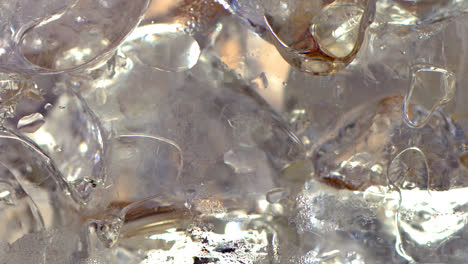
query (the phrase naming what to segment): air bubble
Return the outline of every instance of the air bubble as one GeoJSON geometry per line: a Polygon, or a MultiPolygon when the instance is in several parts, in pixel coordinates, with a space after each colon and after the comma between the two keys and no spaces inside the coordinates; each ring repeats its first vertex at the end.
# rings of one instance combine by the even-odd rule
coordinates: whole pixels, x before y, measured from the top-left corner
{"type": "Polygon", "coordinates": [[[428,65],[417,65],[412,68],[412,76],[410,88],[404,100],[403,111],[403,116],[406,124],[413,128],[420,128],[426,125],[434,112],[435,111],[444,105],[448,103],[454,98],[456,90],[456,77],[454,73],[442,68],[440,68],[428,65]],[[423,110],[416,108],[415,105],[422,106],[423,110]]]}

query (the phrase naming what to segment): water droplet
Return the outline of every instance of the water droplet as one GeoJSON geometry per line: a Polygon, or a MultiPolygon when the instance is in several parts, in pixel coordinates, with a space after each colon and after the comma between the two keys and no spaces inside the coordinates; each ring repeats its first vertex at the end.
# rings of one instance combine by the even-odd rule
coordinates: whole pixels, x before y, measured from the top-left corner
{"type": "Polygon", "coordinates": [[[294,12],[284,12],[280,15],[276,13],[270,14],[267,10],[264,20],[273,42],[279,52],[287,62],[300,70],[317,75],[325,75],[334,73],[342,69],[354,59],[363,41],[365,30],[372,20],[375,9],[375,1],[367,1],[365,6],[360,4],[336,2],[331,4],[319,3],[311,3],[307,1],[300,1],[297,5],[294,12]]]}
{"type": "Polygon", "coordinates": [[[97,183],[95,180],[88,177],[84,177],[83,179],[79,179],[75,182],[72,183],[72,185],[80,196],[81,200],[87,201],[93,191],[93,189],[97,187],[97,183]]]}
{"type": "Polygon", "coordinates": [[[456,90],[456,78],[454,73],[441,68],[427,65],[417,65],[412,68],[412,75],[411,84],[403,104],[403,116],[406,124],[411,127],[416,128],[421,128],[428,122],[434,111],[451,101],[454,98],[456,90]]]}
{"type": "Polygon", "coordinates": [[[32,133],[36,132],[45,122],[43,115],[39,113],[34,113],[23,117],[19,120],[17,125],[17,129],[21,131],[21,132],[32,133]]]}
{"type": "Polygon", "coordinates": [[[115,245],[118,241],[120,234],[121,229],[123,225],[123,221],[120,217],[115,217],[115,218],[108,220],[98,220],[94,222],[97,236],[104,246],[110,248],[115,245]]]}
{"type": "Polygon", "coordinates": [[[136,53],[138,58],[144,63],[157,69],[170,72],[179,72],[191,69],[198,61],[201,51],[197,41],[193,37],[178,29],[181,25],[173,24],[153,24],[137,28],[122,48],[123,53],[132,52],[136,53]]]}
{"type": "Polygon", "coordinates": [[[311,29],[312,34],[316,39],[320,47],[327,55],[338,58],[343,58],[351,54],[355,48],[358,39],[360,23],[364,10],[363,10],[357,6],[347,4],[345,5],[331,5],[314,18],[312,22],[311,29]]]}
{"type": "Polygon", "coordinates": [[[285,198],[286,194],[284,190],[281,188],[277,188],[270,190],[266,195],[266,199],[269,203],[273,204],[274,203],[278,203],[281,199],[285,198]]]}
{"type": "Polygon", "coordinates": [[[429,167],[427,159],[423,151],[417,147],[411,147],[405,149],[396,155],[392,160],[388,168],[388,179],[391,184],[399,188],[406,189],[406,188],[413,189],[417,187],[421,189],[430,189],[430,182],[429,167]]]}

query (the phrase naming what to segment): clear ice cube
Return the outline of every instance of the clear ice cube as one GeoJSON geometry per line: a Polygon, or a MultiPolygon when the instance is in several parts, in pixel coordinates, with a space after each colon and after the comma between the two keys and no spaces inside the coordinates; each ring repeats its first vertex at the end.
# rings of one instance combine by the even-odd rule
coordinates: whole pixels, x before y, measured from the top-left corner
{"type": "MultiPolygon", "coordinates": [[[[160,71],[129,57],[125,59],[132,68],[120,67],[116,69],[115,80],[104,82],[97,78],[96,82],[83,80],[83,89],[90,92],[85,95],[90,107],[102,121],[104,127],[117,136],[124,135],[141,135],[139,146],[135,151],[145,153],[147,161],[139,174],[143,176],[131,184],[140,190],[152,190],[154,196],[163,190],[157,184],[168,184],[180,191],[195,190],[199,195],[221,193],[238,196],[247,195],[261,195],[275,187],[275,174],[272,166],[282,167],[299,157],[302,152],[301,143],[281,121],[262,99],[241,82],[232,79],[232,73],[215,64],[217,59],[208,52],[201,56],[199,63],[189,71],[178,73],[160,71]],[[101,88],[107,89],[107,99],[104,105],[94,99],[93,88],[103,83],[108,85],[101,88]],[[235,152],[239,152],[241,156],[252,155],[252,160],[238,161],[233,159],[235,152]],[[168,165],[167,170],[156,161],[151,162],[151,158],[156,159],[158,147],[161,151],[161,161],[168,165]],[[183,157],[183,168],[180,173],[180,181],[175,181],[180,161],[183,157]],[[252,167],[246,174],[240,166],[252,167]],[[284,148],[278,148],[278,142],[285,142],[284,148]],[[248,186],[248,182],[254,183],[247,190],[244,186],[248,186]],[[138,84],[129,89],[131,83],[138,84]],[[261,175],[261,180],[255,180],[261,175]],[[261,186],[269,182],[268,186],[261,186]],[[256,100],[261,102],[260,107],[256,100]]],[[[139,194],[151,197],[151,192],[143,191],[139,194]]],[[[138,159],[129,163],[131,169],[136,167],[132,163],[142,161],[138,159]]],[[[123,170],[115,170],[122,175],[123,170]]],[[[121,154],[130,157],[134,154],[121,154]]]]}
{"type": "Polygon", "coordinates": [[[37,81],[39,88],[45,90],[43,101],[23,100],[18,112],[17,118],[7,121],[7,125],[18,129],[24,136],[29,138],[50,155],[53,160],[58,163],[57,168],[73,195],[79,203],[85,204],[90,201],[93,189],[105,187],[104,154],[104,148],[105,140],[99,120],[95,116],[78,93],[74,92],[72,87],[68,87],[54,78],[42,78],[37,81]],[[48,85],[55,85],[54,89],[50,90],[44,89],[48,85]],[[53,102],[50,107],[43,108],[47,101],[53,102]]]}

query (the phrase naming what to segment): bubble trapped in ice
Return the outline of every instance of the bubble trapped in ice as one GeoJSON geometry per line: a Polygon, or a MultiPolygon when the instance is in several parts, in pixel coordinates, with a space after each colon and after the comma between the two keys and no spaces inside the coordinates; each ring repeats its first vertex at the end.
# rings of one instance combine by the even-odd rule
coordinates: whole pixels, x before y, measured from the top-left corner
{"type": "Polygon", "coordinates": [[[315,1],[254,1],[253,8],[250,8],[256,12],[249,13],[244,6],[249,6],[243,1],[231,1],[233,12],[245,17],[249,22],[258,21],[257,24],[265,29],[267,37],[276,47],[285,60],[299,70],[318,75],[327,75],[339,71],[352,61],[359,49],[363,41],[366,29],[372,21],[375,10],[375,1],[333,1],[329,2],[315,1]],[[263,21],[259,21],[259,17],[263,17],[263,21]]]}
{"type": "Polygon", "coordinates": [[[77,68],[103,59],[116,48],[127,35],[137,24],[148,4],[148,0],[124,1],[115,1],[110,5],[97,0],[89,1],[78,0],[75,4],[68,9],[56,19],[45,20],[29,29],[21,36],[20,51],[39,71],[46,71],[58,72],[77,68]],[[121,19],[122,15],[128,18],[125,22],[121,19]]]}
{"type": "Polygon", "coordinates": [[[441,68],[428,65],[417,65],[412,67],[411,78],[411,85],[405,98],[403,116],[406,123],[410,126],[416,128],[420,128],[426,124],[434,111],[448,103],[452,100],[456,92],[456,77],[454,73],[441,68]],[[426,109],[427,113],[426,115],[417,114],[413,113],[412,104],[416,104],[418,103],[426,109]]]}

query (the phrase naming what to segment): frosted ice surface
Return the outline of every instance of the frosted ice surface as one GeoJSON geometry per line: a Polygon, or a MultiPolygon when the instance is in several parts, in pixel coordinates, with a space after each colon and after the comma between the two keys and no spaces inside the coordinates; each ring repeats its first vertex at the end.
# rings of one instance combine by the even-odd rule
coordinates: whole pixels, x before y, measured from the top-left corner
{"type": "Polygon", "coordinates": [[[8,242],[4,241],[0,241],[0,263],[4,264],[6,261],[7,254],[10,249],[10,244],[8,242]]]}
{"type": "Polygon", "coordinates": [[[28,263],[49,264],[72,263],[72,254],[69,252],[75,252],[78,247],[78,237],[77,235],[67,231],[61,231],[53,230],[37,233],[29,234],[24,236],[12,244],[11,248],[6,256],[6,264],[24,264],[28,263]]]}

